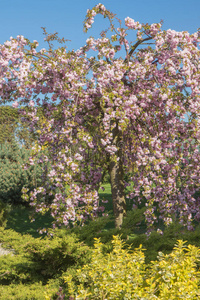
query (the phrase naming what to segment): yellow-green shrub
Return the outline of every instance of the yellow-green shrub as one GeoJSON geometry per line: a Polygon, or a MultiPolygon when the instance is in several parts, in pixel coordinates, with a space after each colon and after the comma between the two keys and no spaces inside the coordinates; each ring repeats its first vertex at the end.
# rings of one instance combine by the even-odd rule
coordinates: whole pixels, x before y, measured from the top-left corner
{"type": "Polygon", "coordinates": [[[199,299],[200,293],[198,286],[200,275],[197,269],[196,262],[199,258],[200,250],[194,246],[185,246],[183,240],[178,242],[171,254],[166,255],[159,253],[158,260],[148,265],[145,265],[145,258],[141,246],[133,251],[123,249],[123,243],[119,237],[115,236],[113,240],[113,251],[108,254],[103,254],[103,245],[98,238],[96,239],[91,262],[80,269],[78,269],[75,276],[69,275],[64,278],[67,285],[68,296],[75,297],[72,299],[93,299],[97,300],[114,299],[138,299],[143,300],[158,299],[162,300],[175,299],[199,299]]]}
{"type": "Polygon", "coordinates": [[[199,259],[200,251],[197,247],[191,245],[185,246],[185,242],[179,240],[177,244],[169,255],[164,255],[160,252],[158,256],[158,260],[152,263],[151,270],[149,276],[147,280],[148,285],[153,286],[155,290],[155,294],[159,296],[159,299],[168,299],[172,300],[179,299],[200,299],[200,290],[198,286],[200,277],[200,272],[197,271],[197,267],[196,263],[199,259]]]}
{"type": "Polygon", "coordinates": [[[149,299],[149,292],[146,292],[144,286],[145,266],[145,258],[141,247],[132,252],[123,249],[123,242],[115,235],[112,244],[113,242],[113,251],[108,254],[103,254],[103,245],[98,238],[96,241],[92,256],[91,262],[77,271],[77,279],[79,280],[79,284],[75,285],[72,279],[72,276],[66,276],[65,280],[67,284],[70,295],[75,297],[75,299],[93,299],[149,299]]]}

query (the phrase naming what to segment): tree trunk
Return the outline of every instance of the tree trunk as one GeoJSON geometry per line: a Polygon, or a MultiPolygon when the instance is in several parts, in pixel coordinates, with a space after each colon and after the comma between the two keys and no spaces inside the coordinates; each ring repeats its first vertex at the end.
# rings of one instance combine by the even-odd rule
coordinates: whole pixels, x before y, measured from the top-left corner
{"type": "Polygon", "coordinates": [[[109,167],[110,176],[113,206],[114,215],[115,219],[115,227],[117,228],[121,228],[123,222],[123,218],[126,213],[126,204],[124,192],[123,173],[123,168],[122,161],[120,158],[117,162],[111,159],[109,167]]]}

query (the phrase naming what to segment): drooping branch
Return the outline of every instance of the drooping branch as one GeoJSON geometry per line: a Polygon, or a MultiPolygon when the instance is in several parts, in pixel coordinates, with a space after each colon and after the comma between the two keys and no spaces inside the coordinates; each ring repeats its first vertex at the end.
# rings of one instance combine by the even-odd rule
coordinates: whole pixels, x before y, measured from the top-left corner
{"type": "Polygon", "coordinates": [[[138,46],[142,44],[144,42],[152,39],[152,37],[147,37],[147,38],[137,41],[133,47],[132,45],[130,52],[129,50],[128,58],[127,56],[124,60],[124,64],[125,63],[129,62],[129,60],[134,51],[136,50],[138,46]]]}

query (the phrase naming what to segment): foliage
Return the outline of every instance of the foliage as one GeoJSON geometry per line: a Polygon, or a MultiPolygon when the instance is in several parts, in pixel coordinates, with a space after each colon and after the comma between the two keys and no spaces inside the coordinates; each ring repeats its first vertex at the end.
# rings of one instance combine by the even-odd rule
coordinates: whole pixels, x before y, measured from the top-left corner
{"type": "Polygon", "coordinates": [[[30,235],[22,235],[12,230],[5,230],[1,228],[0,231],[0,242],[2,247],[12,252],[9,254],[0,256],[0,291],[1,299],[46,299],[47,295],[52,299],[57,299],[57,293],[59,286],[63,284],[62,273],[64,272],[75,273],[76,268],[80,267],[89,262],[91,250],[82,243],[72,234],[66,234],[66,231],[59,230],[55,232],[53,236],[49,236],[44,238],[34,238],[30,235]]]}
{"type": "MultiPolygon", "coordinates": [[[[0,145],[5,143],[6,142],[10,143],[14,141],[17,141],[20,145],[24,145],[27,149],[34,145],[33,144],[35,141],[35,134],[30,132],[28,124],[22,120],[22,117],[19,109],[11,106],[6,105],[2,105],[1,107],[0,105],[0,145]]],[[[29,109],[25,108],[26,112],[29,109]]]]}
{"type": "MultiPolygon", "coordinates": [[[[138,230],[133,223],[141,220],[142,210],[133,212],[124,223],[128,229],[122,227],[121,231],[123,240],[116,238],[116,244],[111,237],[112,233],[117,235],[120,231],[116,229],[105,229],[111,218],[102,218],[92,221],[88,225],[71,229],[57,229],[52,236],[47,236],[43,238],[34,238],[30,235],[17,233],[13,230],[0,229],[0,242],[4,248],[11,250],[11,255],[0,256],[0,293],[3,299],[16,299],[45,299],[49,300],[60,299],[69,299],[68,286],[64,281],[67,277],[76,292],[81,288],[80,282],[83,286],[83,291],[93,293],[94,284],[105,287],[106,292],[114,292],[113,281],[117,288],[123,284],[123,293],[129,288],[133,294],[133,285],[129,280],[133,279],[132,283],[142,278],[141,284],[135,285],[135,290],[139,293],[138,299],[147,293],[146,299],[169,299],[169,290],[174,300],[183,297],[187,299],[198,299],[197,280],[199,284],[199,274],[195,271],[199,263],[196,250],[200,248],[199,235],[199,227],[193,232],[189,232],[178,224],[173,224],[163,230],[163,236],[154,231],[149,238],[138,230]],[[91,247],[90,249],[76,239],[74,232],[80,239],[87,242],[91,247]],[[174,246],[179,238],[188,240],[187,244],[179,242],[179,246],[174,246]],[[95,239],[97,245],[94,249],[92,240],[95,236],[104,242],[99,244],[99,239],[95,239]],[[130,278],[125,280],[122,274],[130,274],[130,278]],[[138,269],[137,277],[130,272],[135,272],[136,265],[138,269]],[[146,248],[145,252],[142,251],[141,244],[146,248]],[[159,252],[159,260],[155,260],[159,252]],[[114,277],[110,276],[111,269],[114,277]],[[193,243],[196,247],[189,245],[193,243]]],[[[94,292],[90,297],[94,299],[99,299],[94,292]]],[[[126,299],[117,295],[112,299],[126,299]]],[[[137,299],[136,296],[130,296],[130,299],[137,299]]],[[[111,299],[108,295],[106,299],[111,299]]]]}
{"type": "Polygon", "coordinates": [[[15,138],[15,133],[17,125],[19,118],[19,114],[17,109],[12,107],[13,106],[0,106],[0,144],[2,144],[6,142],[6,141],[9,142],[13,141],[15,138]]]}
{"type": "Polygon", "coordinates": [[[200,231],[199,233],[200,228],[197,227],[194,232],[189,231],[179,224],[178,222],[170,224],[168,227],[164,228],[162,234],[155,229],[150,236],[146,236],[146,226],[144,220],[144,209],[138,209],[133,211],[129,211],[126,218],[124,219],[124,223],[121,230],[114,228],[114,224],[113,219],[109,217],[99,218],[86,224],[82,227],[76,227],[70,230],[77,235],[79,239],[88,245],[88,246],[93,247],[94,243],[94,239],[99,238],[104,245],[104,252],[110,252],[112,248],[112,243],[111,243],[113,235],[120,235],[125,242],[124,246],[133,250],[139,247],[141,243],[145,249],[145,262],[149,264],[152,260],[156,260],[159,251],[161,251],[165,254],[169,254],[173,249],[176,243],[177,239],[181,239],[186,240],[191,244],[200,247],[200,243],[199,239],[200,231]]]}
{"type": "Polygon", "coordinates": [[[43,278],[50,278],[53,276],[59,276],[64,271],[73,266],[75,268],[85,263],[89,260],[90,254],[89,248],[82,243],[79,242],[77,238],[73,234],[67,235],[65,231],[60,230],[55,232],[52,238],[50,237],[46,237],[42,240],[38,239],[31,242],[26,245],[24,249],[28,256],[31,261],[34,262],[35,270],[43,274],[43,278]]]}
{"type": "Polygon", "coordinates": [[[24,165],[29,162],[30,150],[25,149],[24,147],[20,148],[16,141],[12,141],[11,143],[6,142],[0,146],[0,200],[9,203],[19,204],[20,203],[25,203],[22,197],[22,189],[24,186],[31,190],[36,187],[41,181],[41,175],[42,173],[41,168],[34,164],[31,168],[25,170],[24,165]]]}
{"type": "Polygon", "coordinates": [[[6,226],[8,213],[10,209],[8,206],[9,205],[7,205],[1,201],[0,202],[0,227],[4,227],[6,226]]]}
{"type": "Polygon", "coordinates": [[[21,255],[14,255],[11,251],[11,254],[8,254],[0,256],[1,274],[0,283],[3,285],[7,285],[12,283],[16,284],[21,283],[29,283],[32,281],[38,281],[42,280],[41,274],[38,274],[34,272],[33,265],[30,260],[26,258],[23,254],[21,255]]]}
{"type": "Polygon", "coordinates": [[[1,246],[11,252],[10,254],[0,256],[0,266],[1,272],[0,281],[1,285],[20,284],[31,284],[37,282],[43,282],[43,276],[40,272],[36,272],[34,263],[31,260],[26,254],[24,250],[25,245],[33,240],[35,240],[29,235],[22,235],[12,230],[2,230],[1,228],[0,234],[0,238],[1,246]]]}
{"type": "Polygon", "coordinates": [[[102,251],[102,244],[98,238],[95,242],[95,248],[93,251],[91,262],[82,268],[77,270],[78,285],[74,284],[72,275],[66,276],[65,280],[69,294],[74,299],[146,299],[146,300],[153,299],[180,299],[184,298],[189,299],[198,299],[200,292],[198,285],[199,283],[200,275],[196,268],[196,262],[199,258],[200,250],[194,246],[189,245],[188,247],[184,246],[184,242],[178,241],[171,254],[167,255],[160,253],[158,257],[158,261],[154,262],[148,266],[145,265],[145,257],[141,246],[133,252],[123,249],[123,244],[119,237],[113,236],[113,251],[106,255],[102,251]]]}
{"type": "Polygon", "coordinates": [[[160,252],[158,256],[158,261],[154,262],[151,267],[150,276],[149,280],[147,280],[148,285],[152,285],[155,289],[156,293],[160,299],[175,299],[179,298],[194,299],[198,299],[200,295],[199,282],[200,277],[200,273],[197,269],[196,263],[199,259],[200,250],[194,246],[188,245],[187,248],[184,244],[184,242],[179,240],[173,251],[168,255],[164,255],[160,252]]]}
{"type": "Polygon", "coordinates": [[[103,179],[103,183],[106,184],[110,183],[110,176],[108,172],[108,170],[105,174],[104,178],[103,179]]]}
{"type": "Polygon", "coordinates": [[[87,298],[94,299],[115,299],[121,297],[121,299],[127,298],[128,293],[133,298],[133,294],[137,300],[137,291],[134,291],[134,287],[138,288],[143,284],[144,268],[144,255],[141,248],[135,250],[135,253],[128,254],[128,252],[122,248],[122,242],[116,237],[114,237],[113,244],[113,250],[110,254],[106,255],[102,252],[102,244],[100,240],[96,240],[91,261],[92,262],[86,265],[81,269],[77,270],[77,276],[80,283],[77,290],[73,285],[72,278],[69,276],[65,279],[68,285],[68,288],[71,296],[83,297],[83,299],[87,298]],[[132,289],[135,293],[131,293],[132,289]]]}
{"type": "Polygon", "coordinates": [[[8,229],[0,228],[0,243],[2,243],[2,246],[7,249],[14,249],[15,253],[20,254],[18,255],[23,255],[24,251],[24,245],[28,244],[27,243],[35,240],[36,239],[31,236],[32,235],[26,234],[23,235],[17,232],[13,229],[8,229]]]}
{"type": "MultiPolygon", "coordinates": [[[[141,243],[146,250],[145,255],[145,262],[148,263],[152,260],[156,260],[158,252],[162,251],[165,255],[171,252],[178,238],[179,239],[187,240],[189,244],[191,244],[200,247],[200,242],[199,238],[200,234],[200,226],[196,225],[194,231],[189,231],[177,222],[174,222],[166,228],[158,224],[158,227],[161,226],[163,231],[161,235],[158,229],[156,228],[149,237],[145,234],[146,230],[144,219],[143,209],[137,209],[132,211],[128,211],[121,230],[114,228],[114,221],[112,216],[107,216],[101,217],[89,222],[83,226],[78,226],[67,230],[62,229],[63,235],[74,234],[78,237],[79,240],[91,247],[94,245],[94,238],[101,238],[101,240],[104,244],[106,253],[110,251],[112,247],[111,246],[112,236],[119,234],[121,235],[127,245],[131,246],[131,249],[138,248],[141,243]]],[[[39,237],[42,235],[38,232],[38,228],[41,229],[45,227],[47,231],[51,226],[52,218],[48,215],[43,216],[39,214],[35,216],[35,222],[31,222],[29,218],[32,214],[29,208],[23,206],[11,207],[7,222],[7,229],[12,229],[22,234],[28,234],[34,237],[39,237]]],[[[19,243],[23,243],[23,241],[19,243]]]]}
{"type": "MultiPolygon", "coordinates": [[[[19,285],[12,284],[5,286],[1,285],[0,288],[0,290],[1,300],[8,300],[6,299],[13,300],[19,299],[22,300],[28,300],[32,299],[39,300],[44,300],[45,298],[46,287],[44,286],[40,283],[36,283],[32,284],[17,284],[19,285]]],[[[51,297],[54,293],[53,291],[52,293],[49,287],[48,292],[51,297]]]]}
{"type": "Polygon", "coordinates": [[[77,227],[77,226],[70,230],[74,233],[79,237],[79,239],[85,243],[90,246],[94,246],[94,238],[101,238],[102,242],[106,244],[107,243],[108,243],[112,240],[112,236],[120,233],[120,230],[116,228],[113,228],[113,218],[109,217],[101,217],[89,222],[88,223],[81,227],[77,227]],[[108,225],[112,224],[111,225],[111,226],[108,225]]]}
{"type": "Polygon", "coordinates": [[[38,238],[34,238],[29,235],[21,235],[11,230],[0,230],[0,241],[5,249],[13,249],[15,255],[10,254],[6,256],[0,256],[1,273],[0,282],[1,284],[20,283],[41,282],[45,285],[50,278],[57,279],[65,271],[72,267],[75,268],[79,267],[88,262],[90,258],[90,252],[89,248],[79,241],[73,234],[67,235],[65,231],[59,230],[52,237],[38,238]]]}

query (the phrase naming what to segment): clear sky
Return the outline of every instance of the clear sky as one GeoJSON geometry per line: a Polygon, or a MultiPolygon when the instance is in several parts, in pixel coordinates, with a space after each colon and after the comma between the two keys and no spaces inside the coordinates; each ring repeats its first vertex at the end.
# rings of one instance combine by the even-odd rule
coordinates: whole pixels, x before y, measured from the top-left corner
{"type": "MultiPolygon", "coordinates": [[[[42,33],[41,27],[45,27],[49,33],[58,32],[60,37],[64,37],[72,41],[67,44],[69,49],[77,49],[85,44],[85,40],[90,36],[98,37],[101,30],[107,28],[108,24],[103,17],[98,16],[95,23],[93,25],[94,29],[89,30],[87,34],[83,33],[83,23],[87,9],[99,3],[99,0],[9,0],[0,0],[0,43],[3,43],[11,37],[15,37],[18,35],[23,35],[32,41],[37,40],[40,44],[41,48],[46,46],[43,41],[44,37],[42,33]]],[[[173,29],[179,31],[183,31],[187,30],[191,33],[195,32],[200,26],[200,0],[105,0],[100,2],[108,9],[117,14],[117,17],[123,20],[128,16],[142,23],[156,23],[163,19],[164,21],[163,29],[173,29]]]]}

